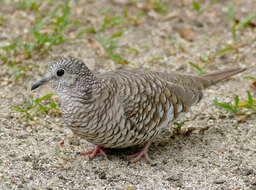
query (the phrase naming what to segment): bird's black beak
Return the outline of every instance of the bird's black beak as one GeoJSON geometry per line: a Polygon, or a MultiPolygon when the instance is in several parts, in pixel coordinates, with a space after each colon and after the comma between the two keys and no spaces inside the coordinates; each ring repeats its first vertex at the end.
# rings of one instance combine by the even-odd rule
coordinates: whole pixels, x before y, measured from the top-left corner
{"type": "Polygon", "coordinates": [[[39,87],[40,86],[45,84],[48,83],[49,79],[50,78],[45,78],[41,79],[41,80],[37,82],[32,85],[31,90],[33,90],[39,87]]]}

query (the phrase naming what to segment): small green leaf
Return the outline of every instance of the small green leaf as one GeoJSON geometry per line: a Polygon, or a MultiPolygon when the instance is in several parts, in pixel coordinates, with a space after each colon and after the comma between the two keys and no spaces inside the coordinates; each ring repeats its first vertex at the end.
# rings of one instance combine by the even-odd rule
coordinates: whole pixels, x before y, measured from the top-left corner
{"type": "Polygon", "coordinates": [[[56,102],[55,104],[52,100],[50,103],[51,110],[52,109],[58,108],[57,107],[56,102]]]}
{"type": "Polygon", "coordinates": [[[27,113],[28,115],[28,112],[24,109],[20,107],[16,106],[13,106],[12,108],[17,111],[20,112],[27,113]]]}
{"type": "Polygon", "coordinates": [[[234,22],[233,26],[232,27],[232,35],[235,42],[237,39],[237,26],[236,28],[237,24],[234,22]]]}
{"type": "Polygon", "coordinates": [[[256,15],[249,15],[249,16],[241,20],[240,21],[237,26],[238,29],[240,29],[244,28],[249,25],[254,18],[256,18],[256,15]]]}
{"type": "Polygon", "coordinates": [[[135,21],[138,21],[141,17],[142,15],[143,17],[143,13],[140,9],[140,12],[139,10],[136,16],[135,21]]]}
{"type": "Polygon", "coordinates": [[[176,129],[179,130],[180,130],[183,125],[190,120],[183,120],[185,121],[178,122],[174,122],[174,125],[176,125],[176,129]]]}
{"type": "Polygon", "coordinates": [[[235,97],[235,101],[234,110],[236,114],[238,111],[239,100],[239,96],[237,94],[235,97]]]}
{"type": "Polygon", "coordinates": [[[201,8],[200,4],[196,1],[193,1],[193,4],[194,10],[198,12],[199,14],[201,10],[201,8]]]}
{"type": "Polygon", "coordinates": [[[155,1],[154,4],[156,10],[161,13],[165,13],[166,11],[166,7],[162,1],[163,0],[157,0],[159,1],[155,1]]]}
{"type": "Polygon", "coordinates": [[[254,102],[251,94],[250,91],[247,91],[248,97],[248,106],[247,107],[251,109],[254,107],[254,102]]]}
{"type": "Polygon", "coordinates": [[[55,150],[55,154],[58,158],[59,157],[61,156],[61,152],[60,145],[58,144],[56,144],[55,150]]]}
{"type": "Polygon", "coordinates": [[[44,96],[39,99],[36,100],[35,103],[39,103],[38,104],[45,100],[49,100],[53,95],[54,94],[48,94],[44,96]]]}
{"type": "Polygon", "coordinates": [[[216,55],[221,55],[225,53],[234,49],[234,47],[232,46],[228,46],[224,48],[217,52],[216,55]]]}
{"type": "Polygon", "coordinates": [[[191,61],[190,60],[189,64],[196,69],[201,73],[205,73],[201,67],[200,67],[196,64],[191,61]]]}
{"type": "Polygon", "coordinates": [[[123,16],[126,18],[128,17],[128,12],[129,10],[127,6],[124,10],[123,16]]]}
{"type": "Polygon", "coordinates": [[[108,54],[108,57],[115,62],[119,64],[127,64],[128,63],[124,58],[119,55],[115,54],[108,54]]]}
{"type": "Polygon", "coordinates": [[[18,46],[18,42],[16,41],[11,44],[6,46],[3,46],[0,48],[7,52],[9,52],[11,50],[16,50],[18,46]]]}
{"type": "Polygon", "coordinates": [[[239,101],[239,96],[237,94],[235,97],[235,107],[238,107],[239,101]]]}
{"type": "Polygon", "coordinates": [[[221,108],[226,110],[227,111],[231,112],[235,114],[237,113],[237,109],[235,109],[230,105],[227,103],[221,103],[216,101],[218,100],[215,100],[213,101],[215,105],[221,108]]]}
{"type": "Polygon", "coordinates": [[[12,106],[12,109],[21,113],[22,113],[26,114],[24,115],[28,117],[26,118],[30,118],[28,119],[33,120],[33,116],[25,109],[21,107],[17,106],[12,106]]]}
{"type": "Polygon", "coordinates": [[[244,79],[256,80],[256,77],[252,76],[245,76],[244,79]]]}
{"type": "Polygon", "coordinates": [[[122,16],[116,16],[112,17],[114,16],[109,16],[109,12],[107,12],[104,18],[103,25],[102,23],[101,30],[104,31],[107,26],[110,25],[112,27],[119,25],[120,25],[123,18],[122,16]]]}
{"type": "Polygon", "coordinates": [[[154,56],[156,57],[152,57],[152,59],[148,62],[153,62],[158,61],[164,58],[161,56],[154,56]]]}
{"type": "Polygon", "coordinates": [[[200,61],[204,63],[209,63],[209,57],[207,56],[202,55],[201,57],[200,55],[200,61]]]}
{"type": "Polygon", "coordinates": [[[123,32],[119,32],[114,34],[109,38],[113,39],[117,38],[123,35],[123,32]]]}
{"type": "Polygon", "coordinates": [[[139,54],[139,50],[135,48],[128,48],[128,51],[131,52],[136,52],[134,53],[139,54]]]}

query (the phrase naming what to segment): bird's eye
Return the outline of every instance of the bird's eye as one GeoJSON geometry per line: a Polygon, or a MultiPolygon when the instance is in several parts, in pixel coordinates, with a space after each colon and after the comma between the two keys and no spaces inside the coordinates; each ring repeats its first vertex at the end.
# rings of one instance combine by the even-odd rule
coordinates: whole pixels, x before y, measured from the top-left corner
{"type": "Polygon", "coordinates": [[[56,75],[60,77],[63,76],[65,71],[63,69],[58,69],[60,70],[57,70],[56,74],[58,74],[56,75]]]}

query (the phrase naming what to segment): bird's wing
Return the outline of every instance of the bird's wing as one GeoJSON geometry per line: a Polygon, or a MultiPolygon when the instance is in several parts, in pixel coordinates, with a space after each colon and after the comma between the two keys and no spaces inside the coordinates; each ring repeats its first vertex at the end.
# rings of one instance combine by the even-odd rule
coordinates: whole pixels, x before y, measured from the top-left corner
{"type": "Polygon", "coordinates": [[[115,90],[115,94],[118,104],[122,110],[125,120],[129,122],[129,126],[131,125],[137,134],[136,136],[140,135],[140,139],[146,138],[150,139],[157,132],[163,127],[166,127],[172,121],[181,115],[182,112],[188,111],[191,106],[202,99],[202,89],[203,89],[221,80],[245,70],[239,68],[237,69],[228,69],[204,75],[196,76],[173,72],[169,73],[151,72],[131,70],[118,70],[100,75],[99,78],[102,78],[110,84],[106,86],[111,86],[111,89],[115,90]]]}
{"type": "Polygon", "coordinates": [[[171,121],[178,117],[181,112],[185,112],[189,109],[191,105],[200,100],[202,96],[200,89],[194,88],[196,89],[190,88],[189,80],[181,82],[180,76],[173,73],[173,76],[169,78],[169,74],[159,73],[154,72],[136,71],[121,70],[101,75],[101,77],[110,78],[116,82],[116,86],[120,103],[124,110],[125,117],[132,122],[141,133],[145,132],[148,130],[154,131],[153,129],[161,126],[168,125],[170,121],[171,121]]]}

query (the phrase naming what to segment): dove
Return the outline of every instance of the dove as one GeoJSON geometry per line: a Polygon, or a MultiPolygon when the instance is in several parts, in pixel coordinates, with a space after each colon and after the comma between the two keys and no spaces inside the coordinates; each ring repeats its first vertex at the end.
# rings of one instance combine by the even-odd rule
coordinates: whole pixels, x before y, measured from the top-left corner
{"type": "Polygon", "coordinates": [[[231,68],[207,74],[202,74],[198,76],[175,72],[166,73],[140,70],[125,70],[121,69],[104,73],[98,74],[93,73],[80,59],[72,57],[60,57],[53,62],[44,78],[32,85],[32,91],[42,85],[48,84],[55,90],[60,100],[62,116],[65,123],[73,132],[82,138],[95,145],[94,149],[81,153],[84,155],[89,155],[91,159],[95,158],[98,153],[100,153],[107,158],[104,148],[119,149],[139,145],[144,145],[140,152],[130,156],[133,162],[136,162],[142,158],[149,162],[148,150],[154,138],[158,136],[164,128],[168,128],[178,118],[190,110],[191,106],[197,104],[203,97],[203,89],[215,84],[220,81],[246,70],[246,68],[231,68]]]}

